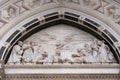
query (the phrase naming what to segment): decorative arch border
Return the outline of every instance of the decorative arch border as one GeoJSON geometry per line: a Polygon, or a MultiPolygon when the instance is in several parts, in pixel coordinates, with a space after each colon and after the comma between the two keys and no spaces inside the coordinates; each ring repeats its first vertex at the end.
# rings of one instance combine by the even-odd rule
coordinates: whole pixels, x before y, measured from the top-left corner
{"type": "Polygon", "coordinates": [[[11,50],[14,45],[15,45],[17,41],[22,40],[22,41],[24,40],[31,35],[43,29],[54,25],[63,24],[70,25],[76,27],[85,31],[91,34],[101,40],[105,40],[105,43],[109,46],[111,50],[114,54],[113,54],[115,57],[118,63],[120,63],[120,49],[119,40],[115,37],[117,36],[115,36],[108,30],[102,27],[102,25],[90,19],[83,16],[84,15],[77,14],[67,11],[54,11],[56,12],[49,13],[37,18],[35,18],[32,20],[28,22],[22,26],[18,29],[14,30],[14,31],[6,40],[3,46],[1,46],[0,53],[0,59],[4,61],[6,63],[10,55],[11,50]]]}

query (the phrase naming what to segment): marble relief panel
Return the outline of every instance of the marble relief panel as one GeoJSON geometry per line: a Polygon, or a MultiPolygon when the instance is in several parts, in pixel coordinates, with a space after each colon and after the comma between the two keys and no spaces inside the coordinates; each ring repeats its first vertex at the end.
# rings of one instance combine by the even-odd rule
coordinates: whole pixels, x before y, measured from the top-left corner
{"type": "Polygon", "coordinates": [[[22,64],[32,63],[39,64],[75,64],[100,63],[112,63],[116,62],[109,48],[104,42],[97,39],[88,33],[73,27],[65,25],[58,25],[42,30],[39,32],[33,35],[23,42],[20,41],[14,46],[9,59],[8,62],[8,63],[17,64],[17,63],[22,64]]]}

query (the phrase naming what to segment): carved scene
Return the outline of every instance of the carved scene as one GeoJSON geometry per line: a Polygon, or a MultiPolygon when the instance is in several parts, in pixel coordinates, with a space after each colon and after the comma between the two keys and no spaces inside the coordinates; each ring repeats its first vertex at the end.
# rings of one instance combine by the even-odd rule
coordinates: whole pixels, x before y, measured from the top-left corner
{"type": "Polygon", "coordinates": [[[3,12],[3,18],[8,19],[14,18],[16,15],[16,10],[12,7],[7,8],[9,9],[4,9],[3,12]]]}
{"type": "Polygon", "coordinates": [[[73,27],[64,25],[57,25],[43,30],[35,34],[34,34],[26,40],[24,42],[20,41],[13,47],[11,54],[9,58],[8,63],[15,64],[86,64],[105,63],[109,64],[110,63],[115,63],[116,61],[113,56],[109,48],[104,42],[97,39],[88,33],[73,27]]]}

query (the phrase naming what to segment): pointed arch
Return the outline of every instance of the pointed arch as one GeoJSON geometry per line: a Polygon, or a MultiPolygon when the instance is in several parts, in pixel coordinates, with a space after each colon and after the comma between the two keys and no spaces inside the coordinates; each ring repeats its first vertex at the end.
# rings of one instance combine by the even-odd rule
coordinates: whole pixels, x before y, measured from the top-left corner
{"type": "Polygon", "coordinates": [[[64,24],[72,26],[85,31],[91,34],[97,38],[101,40],[104,40],[105,42],[110,48],[112,52],[118,63],[120,62],[120,55],[119,51],[120,47],[115,45],[120,41],[109,31],[109,30],[102,27],[103,25],[100,24],[82,15],[73,13],[68,11],[69,12],[65,11],[58,12],[60,11],[56,12],[53,12],[46,14],[41,17],[39,17],[35,18],[28,22],[24,24],[19,28],[15,30],[13,30],[12,34],[9,35],[6,39],[4,43],[5,45],[1,47],[0,51],[1,55],[0,56],[2,61],[3,59],[5,63],[6,63],[10,55],[11,50],[14,45],[20,40],[23,41],[30,36],[35,33],[45,28],[56,25],[60,24],[64,24]]]}

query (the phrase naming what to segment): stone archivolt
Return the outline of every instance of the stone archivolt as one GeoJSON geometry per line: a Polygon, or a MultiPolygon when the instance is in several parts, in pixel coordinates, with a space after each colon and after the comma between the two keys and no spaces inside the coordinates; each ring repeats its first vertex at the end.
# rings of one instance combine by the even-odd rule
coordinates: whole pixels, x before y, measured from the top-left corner
{"type": "MultiPolygon", "coordinates": [[[[11,21],[15,21],[18,22],[17,19],[22,18],[25,14],[26,16],[29,12],[34,11],[34,13],[36,9],[46,7],[48,7],[46,6],[50,7],[49,4],[51,5],[52,4],[56,6],[57,7],[66,7],[67,4],[74,5],[81,7],[82,7],[91,11],[91,12],[95,12],[99,13],[98,16],[104,17],[109,19],[107,20],[113,21],[113,23],[117,26],[119,26],[120,18],[120,12],[119,3],[118,5],[115,1],[107,0],[10,0],[4,4],[6,4],[6,6],[1,6],[0,13],[0,28],[6,27],[6,26],[14,23],[11,24],[11,21]]],[[[115,31],[119,33],[119,30],[117,29],[114,30],[118,30],[117,31],[115,31]]],[[[110,22],[109,25],[111,26],[110,22]]],[[[3,36],[2,34],[1,37],[3,36]]],[[[114,29],[114,27],[112,28],[114,29]]]]}
{"type": "Polygon", "coordinates": [[[5,7],[1,9],[1,19],[6,22],[6,20],[9,20],[6,18],[10,18],[11,17],[13,19],[18,16],[20,15],[20,10],[24,9],[23,8],[28,10],[25,11],[33,9],[37,7],[42,7],[40,6],[45,5],[50,3],[54,3],[58,4],[59,3],[61,5],[65,5],[68,1],[68,3],[72,3],[78,5],[83,6],[90,9],[94,10],[99,11],[100,8],[103,7],[104,4],[108,4],[106,5],[105,5],[103,9],[105,10],[100,10],[105,12],[102,12],[103,14],[109,17],[109,16],[113,18],[114,21],[115,19],[115,22],[120,22],[119,21],[118,19],[120,19],[119,17],[120,13],[119,15],[120,8],[119,10],[119,5],[113,3],[113,4],[108,1],[104,0],[106,1],[100,0],[17,0],[16,2],[12,1],[12,4],[8,4],[6,9],[6,7],[5,7]],[[14,18],[13,16],[14,14],[14,18]],[[117,21],[116,20],[117,18],[117,21]]]}

